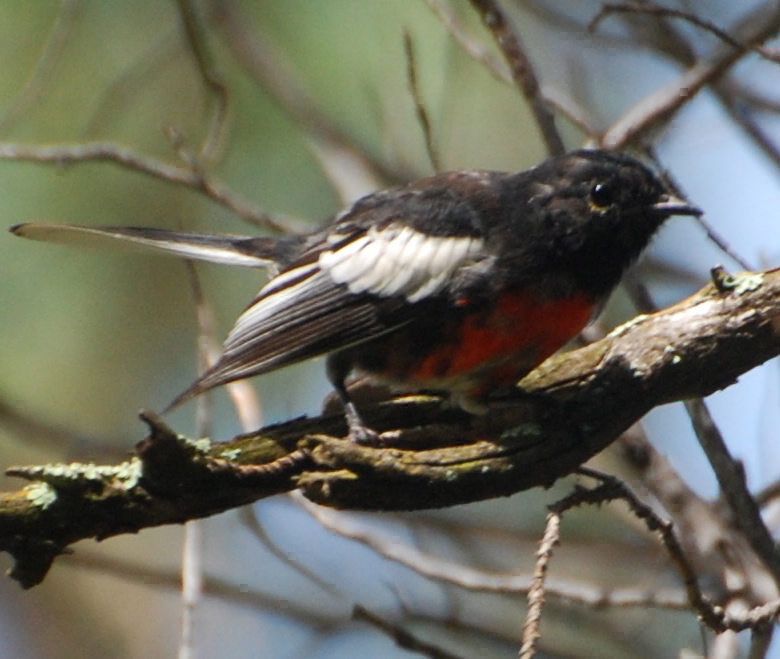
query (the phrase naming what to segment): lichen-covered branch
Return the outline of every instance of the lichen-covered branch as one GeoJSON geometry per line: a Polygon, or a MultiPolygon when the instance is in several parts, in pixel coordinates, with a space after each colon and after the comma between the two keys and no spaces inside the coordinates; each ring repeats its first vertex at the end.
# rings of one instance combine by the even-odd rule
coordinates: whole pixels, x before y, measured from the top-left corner
{"type": "Polygon", "coordinates": [[[297,488],[309,499],[331,507],[377,510],[407,510],[448,506],[510,494],[536,486],[546,486],[577,468],[652,408],[663,403],[707,395],[734,382],[738,376],[780,353],[780,271],[731,277],[719,272],[715,282],[684,302],[657,314],[638,317],[595,344],[552,358],[524,380],[522,390],[511,400],[496,401],[486,416],[470,416],[434,396],[403,397],[363,408],[367,421],[382,434],[382,447],[362,446],[342,439],[346,429],[340,413],[298,419],[219,443],[179,437],[152,414],[142,416],[151,431],[131,459],[115,467],[77,464],[11,468],[8,472],[31,482],[20,491],[0,494],[0,550],[10,552],[16,561],[11,575],[28,588],[42,580],[55,557],[73,543],[84,538],[101,538],[210,515],[297,488]]]}

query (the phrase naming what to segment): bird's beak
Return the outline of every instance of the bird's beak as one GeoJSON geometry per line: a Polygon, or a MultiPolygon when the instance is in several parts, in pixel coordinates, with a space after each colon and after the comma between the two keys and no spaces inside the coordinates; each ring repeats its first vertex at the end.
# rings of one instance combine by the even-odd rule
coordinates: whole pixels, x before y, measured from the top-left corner
{"type": "Polygon", "coordinates": [[[697,207],[674,195],[670,194],[665,194],[661,200],[652,206],[653,210],[666,215],[688,215],[699,216],[703,214],[703,211],[697,207]]]}

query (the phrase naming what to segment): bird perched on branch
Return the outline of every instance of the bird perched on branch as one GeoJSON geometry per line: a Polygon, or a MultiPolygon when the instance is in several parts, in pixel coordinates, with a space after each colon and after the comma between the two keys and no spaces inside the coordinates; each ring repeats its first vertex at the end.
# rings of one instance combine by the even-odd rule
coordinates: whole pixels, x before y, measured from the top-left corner
{"type": "Polygon", "coordinates": [[[344,403],[351,439],[370,442],[374,434],[363,422],[347,391],[347,378],[356,371],[404,390],[435,390],[447,392],[467,410],[477,411],[491,395],[512,388],[521,378],[579,333],[601,306],[665,220],[673,215],[698,215],[702,211],[671,194],[649,169],[632,157],[599,150],[578,150],[518,173],[476,170],[446,172],[365,196],[312,234],[265,238],[218,236],[136,228],[86,227],[28,224],[11,228],[18,236],[63,242],[73,237],[109,237],[187,257],[242,265],[275,267],[278,272],[260,291],[239,318],[227,338],[221,358],[172,402],[174,406],[217,386],[326,354],[328,377],[344,403]]]}

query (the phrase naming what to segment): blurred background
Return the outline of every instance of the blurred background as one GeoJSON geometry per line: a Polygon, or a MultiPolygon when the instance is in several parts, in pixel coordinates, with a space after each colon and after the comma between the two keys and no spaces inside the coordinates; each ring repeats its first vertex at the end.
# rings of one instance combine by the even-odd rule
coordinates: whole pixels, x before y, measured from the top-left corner
{"type": "MultiPolygon", "coordinates": [[[[29,3],[0,1],[0,145],[70,145],[109,142],[186,170],[193,158],[235,198],[295,229],[315,226],[362,193],[434,172],[410,87],[404,33],[413,45],[415,74],[441,168],[526,169],[546,156],[537,128],[521,95],[463,49],[445,27],[446,16],[502,68],[500,53],[468,3],[365,0],[213,0],[198,2],[47,0],[29,3]],[[184,28],[188,10],[199,21],[199,46],[219,84],[207,86],[184,28]],[[218,110],[222,85],[227,91],[227,117],[213,151],[199,156],[218,110]]],[[[190,616],[192,639],[182,642],[182,527],[157,529],[100,543],[85,542],[57,563],[43,584],[25,593],[11,580],[0,580],[0,657],[219,657],[410,657],[378,624],[354,616],[355,605],[459,657],[509,657],[517,654],[526,597],[511,587],[530,575],[548,504],[571,490],[572,478],[551,489],[449,510],[401,515],[337,514],[283,496],[201,522],[190,539],[206,576],[206,589],[190,616]],[[473,575],[502,577],[494,588],[465,588],[473,575]],[[400,548],[418,570],[387,556],[400,548]],[[421,575],[423,564],[448,576],[421,575]]],[[[0,233],[0,465],[70,460],[120,461],[145,434],[136,411],[164,406],[196,376],[198,331],[189,276],[182,262],[153,256],[73,249],[20,240],[0,233]]],[[[759,111],[729,108],[721,94],[705,90],[652,136],[655,152],[730,247],[755,268],[776,266],[780,258],[778,165],[736,118],[747,111],[768,142],[780,144],[778,66],[753,55],[739,65],[730,80],[768,103],[759,111]]],[[[585,28],[602,3],[516,0],[504,3],[549,95],[580,111],[599,134],[642,99],[678,79],[688,64],[662,38],[654,16],[610,17],[593,33],[585,28]]],[[[21,222],[137,225],[246,234],[265,232],[195,190],[103,161],[45,164],[4,157],[0,162],[0,216],[5,227],[21,222]]],[[[596,607],[552,597],[543,615],[542,657],[675,657],[684,648],[705,655],[710,647],[693,614],[676,606],[596,607]]],[[[572,512],[550,571],[556,583],[681,593],[680,582],[661,548],[620,506],[572,512]]],[[[756,492],[780,477],[777,364],[771,361],[710,401],[714,416],[756,492]]],[[[716,263],[739,269],[690,217],[667,225],[638,271],[661,307],[701,288],[716,263]]],[[[717,486],[680,404],[654,411],[645,422],[651,439],[697,495],[714,498],[717,486]]],[[[254,380],[265,424],[316,411],[329,390],[321,363],[308,363],[254,380]]],[[[262,272],[199,264],[198,273],[221,340],[264,280],[262,272]]],[[[690,0],[678,4],[727,29],[775,3],[690,0]]],[[[215,393],[213,436],[225,440],[242,430],[225,392],[215,393]]],[[[689,24],[673,23],[694,57],[718,50],[718,40],[689,24]]],[[[602,319],[607,328],[636,314],[627,296],[619,292],[602,319]]],[[[583,127],[561,117],[558,124],[570,149],[589,139],[583,127]]],[[[169,416],[178,432],[195,433],[193,405],[169,416]]],[[[619,452],[608,451],[595,466],[627,473],[619,452]]],[[[731,657],[745,651],[746,638],[736,638],[731,657]]],[[[17,489],[20,482],[5,478],[3,489],[17,489]]]]}

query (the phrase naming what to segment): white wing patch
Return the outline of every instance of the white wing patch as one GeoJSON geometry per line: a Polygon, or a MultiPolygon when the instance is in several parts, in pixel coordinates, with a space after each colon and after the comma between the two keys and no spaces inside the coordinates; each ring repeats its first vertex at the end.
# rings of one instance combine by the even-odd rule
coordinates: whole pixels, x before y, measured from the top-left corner
{"type": "Polygon", "coordinates": [[[353,294],[366,292],[387,297],[402,295],[410,302],[416,302],[441,290],[454,271],[474,258],[484,248],[484,239],[477,237],[449,237],[429,236],[408,227],[391,227],[382,230],[371,228],[366,234],[337,249],[325,251],[319,257],[319,266],[336,284],[346,284],[353,294]]]}

